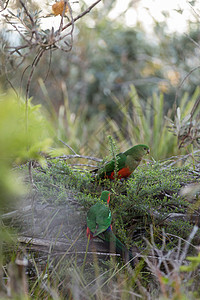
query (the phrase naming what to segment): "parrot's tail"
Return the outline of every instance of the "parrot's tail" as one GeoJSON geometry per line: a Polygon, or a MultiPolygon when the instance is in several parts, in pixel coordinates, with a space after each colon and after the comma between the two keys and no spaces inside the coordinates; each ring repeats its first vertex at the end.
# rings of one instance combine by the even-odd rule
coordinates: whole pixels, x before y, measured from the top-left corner
{"type": "Polygon", "coordinates": [[[129,261],[132,267],[136,266],[134,264],[134,258],[130,250],[128,250],[124,244],[122,244],[120,240],[116,238],[116,243],[115,241],[116,248],[116,252],[119,253],[126,263],[127,262],[129,261]]]}
{"type": "Polygon", "coordinates": [[[107,244],[111,252],[116,252],[116,253],[121,255],[122,259],[127,263],[129,260],[131,265],[134,269],[135,264],[134,263],[134,258],[130,250],[128,250],[124,244],[118,239],[117,238],[112,231],[112,229],[110,226],[106,231],[99,235],[98,237],[104,240],[107,244]]]}

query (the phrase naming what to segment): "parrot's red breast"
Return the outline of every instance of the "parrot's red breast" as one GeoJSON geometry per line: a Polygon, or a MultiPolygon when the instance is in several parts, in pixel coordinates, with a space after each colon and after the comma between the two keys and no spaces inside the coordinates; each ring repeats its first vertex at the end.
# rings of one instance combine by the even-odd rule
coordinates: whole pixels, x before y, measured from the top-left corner
{"type": "MultiPolygon", "coordinates": [[[[117,174],[119,175],[116,177],[120,178],[118,179],[125,178],[129,177],[131,173],[132,173],[128,167],[124,167],[126,168],[121,168],[123,169],[119,170],[117,174]]],[[[110,176],[106,176],[109,177],[107,178],[114,179],[114,171],[113,171],[110,176]]]]}

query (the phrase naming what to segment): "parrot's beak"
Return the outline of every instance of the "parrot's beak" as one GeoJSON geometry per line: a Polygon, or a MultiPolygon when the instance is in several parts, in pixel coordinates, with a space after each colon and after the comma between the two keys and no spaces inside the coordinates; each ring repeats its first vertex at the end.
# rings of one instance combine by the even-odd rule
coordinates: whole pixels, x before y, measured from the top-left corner
{"type": "Polygon", "coordinates": [[[150,153],[150,149],[148,149],[147,152],[148,155],[150,153]]]}

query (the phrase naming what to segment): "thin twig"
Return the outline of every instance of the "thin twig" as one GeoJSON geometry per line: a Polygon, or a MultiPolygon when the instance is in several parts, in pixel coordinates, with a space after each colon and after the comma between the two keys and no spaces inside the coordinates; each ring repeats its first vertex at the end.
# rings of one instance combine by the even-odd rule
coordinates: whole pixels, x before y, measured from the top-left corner
{"type": "Polygon", "coordinates": [[[77,21],[77,20],[81,18],[92,10],[98,3],[102,1],[103,0],[97,0],[97,1],[87,8],[84,12],[80,14],[75,18],[74,17],[73,22],[71,21],[62,28],[62,32],[63,31],[67,28],[72,25],[72,23],[77,21]]]}
{"type": "Polygon", "coordinates": [[[68,164],[68,166],[73,166],[77,167],[75,166],[79,167],[77,166],[83,167],[87,167],[96,168],[96,165],[86,164],[80,164],[82,163],[78,164],[79,163],[75,164],[68,164]]]}
{"type": "Polygon", "coordinates": [[[185,33],[183,34],[196,46],[200,49],[200,45],[192,38],[187,34],[185,33]]]}
{"type": "Polygon", "coordinates": [[[47,158],[48,160],[57,159],[68,160],[66,159],[81,158],[91,160],[98,161],[96,162],[101,162],[104,160],[94,157],[81,155],[75,154],[77,155],[66,155],[54,157],[51,157],[47,158]]]}
{"type": "Polygon", "coordinates": [[[37,65],[45,51],[45,49],[39,49],[38,54],[36,56],[32,65],[31,71],[28,78],[26,90],[26,103],[28,103],[29,94],[30,86],[34,71],[37,65]]]}
{"type": "Polygon", "coordinates": [[[31,22],[32,26],[32,32],[36,34],[35,35],[38,41],[40,40],[40,36],[39,36],[38,32],[35,27],[35,22],[28,10],[26,6],[23,2],[24,1],[20,0],[20,2],[25,11],[26,14],[29,18],[31,22]]]}
{"type": "Polygon", "coordinates": [[[29,176],[32,187],[36,189],[37,191],[38,189],[34,182],[32,174],[32,161],[30,160],[28,165],[29,167],[29,176]]]}
{"type": "Polygon", "coordinates": [[[198,226],[195,225],[193,228],[193,229],[187,241],[185,241],[185,245],[181,256],[180,259],[180,263],[181,265],[186,256],[188,251],[189,245],[190,247],[191,242],[193,239],[195,235],[198,230],[198,226]]]}
{"type": "Polygon", "coordinates": [[[49,60],[48,67],[46,75],[44,79],[44,83],[45,83],[49,75],[50,71],[51,64],[52,58],[52,49],[50,49],[50,55],[49,60]]]}
{"type": "MultiPolygon", "coordinates": [[[[7,7],[9,3],[9,0],[7,0],[5,3],[5,5],[1,11],[0,9],[0,13],[4,11],[7,7]]],[[[3,5],[2,4],[2,6],[3,6],[3,5]]]]}
{"type": "Polygon", "coordinates": [[[78,155],[73,149],[73,148],[60,139],[57,139],[66,146],[76,155],[78,155]]]}
{"type": "Polygon", "coordinates": [[[178,93],[183,84],[188,77],[195,71],[200,68],[200,65],[196,67],[191,70],[183,79],[179,85],[176,92],[175,99],[175,104],[176,102],[178,97],[178,93]]]}

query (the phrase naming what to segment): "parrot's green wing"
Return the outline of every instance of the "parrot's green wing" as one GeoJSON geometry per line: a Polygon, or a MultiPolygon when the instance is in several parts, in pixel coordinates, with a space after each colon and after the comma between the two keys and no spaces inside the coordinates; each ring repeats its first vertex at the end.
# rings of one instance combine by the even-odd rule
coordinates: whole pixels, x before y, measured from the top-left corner
{"type": "Polygon", "coordinates": [[[93,236],[97,236],[98,235],[107,229],[111,224],[112,217],[111,216],[111,212],[107,204],[100,203],[96,203],[96,204],[92,206],[88,212],[87,217],[87,225],[93,234],[93,236]]]}
{"type": "MultiPolygon", "coordinates": [[[[100,177],[105,176],[105,175],[110,176],[111,174],[115,169],[115,160],[113,159],[100,169],[98,174],[100,177]]],[[[121,169],[125,167],[126,162],[126,158],[127,158],[125,154],[123,153],[119,153],[117,156],[117,169],[115,170],[119,171],[121,169]]]]}

